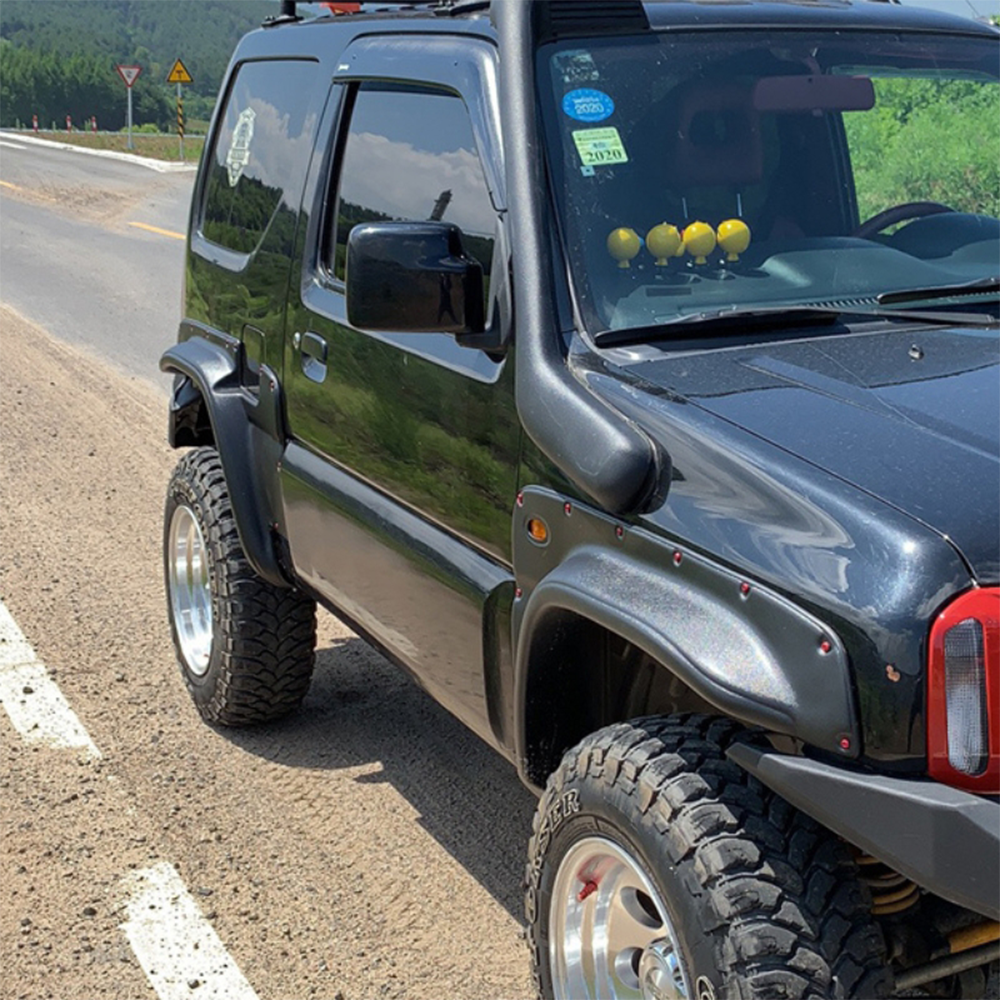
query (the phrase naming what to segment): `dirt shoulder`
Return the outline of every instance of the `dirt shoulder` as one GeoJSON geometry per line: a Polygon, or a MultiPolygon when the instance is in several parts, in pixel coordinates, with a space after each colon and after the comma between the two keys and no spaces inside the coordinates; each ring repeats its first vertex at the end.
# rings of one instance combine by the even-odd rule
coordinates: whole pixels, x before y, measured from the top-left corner
{"type": "Polygon", "coordinates": [[[16,997],[152,997],[122,933],[122,877],[133,868],[165,860],[174,865],[260,998],[519,997],[531,994],[519,914],[522,859],[533,803],[507,765],[330,616],[321,615],[317,675],[303,710],[287,722],[251,731],[214,731],[199,721],[178,677],[166,626],[160,557],[162,496],[175,456],[166,445],[163,395],[66,346],[10,310],[0,307],[0,595],[103,754],[99,761],[24,744],[1,712],[3,809],[0,813],[0,995],[16,997]]]}

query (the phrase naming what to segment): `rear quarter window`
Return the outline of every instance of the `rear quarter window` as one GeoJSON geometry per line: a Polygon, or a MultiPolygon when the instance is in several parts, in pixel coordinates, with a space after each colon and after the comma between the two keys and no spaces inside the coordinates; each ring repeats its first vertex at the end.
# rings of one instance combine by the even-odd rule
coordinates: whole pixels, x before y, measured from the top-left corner
{"type": "Polygon", "coordinates": [[[226,249],[247,254],[256,252],[266,234],[290,250],[300,198],[321,109],[321,96],[318,77],[318,63],[299,59],[246,62],[239,67],[229,89],[223,113],[208,157],[200,224],[201,234],[209,241],[226,249]]]}

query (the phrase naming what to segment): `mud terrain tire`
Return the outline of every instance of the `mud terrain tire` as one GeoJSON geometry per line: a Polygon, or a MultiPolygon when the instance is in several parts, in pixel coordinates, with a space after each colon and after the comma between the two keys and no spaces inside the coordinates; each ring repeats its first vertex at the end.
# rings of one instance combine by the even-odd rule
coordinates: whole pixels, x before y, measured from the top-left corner
{"type": "Polygon", "coordinates": [[[870,913],[870,898],[846,846],[725,758],[725,748],[740,731],[728,721],[705,717],[646,718],[600,730],[569,751],[548,782],[536,815],[527,868],[526,911],[536,985],[543,998],[584,991],[593,996],[637,996],[651,967],[649,941],[639,941],[640,948],[613,948],[589,938],[594,926],[621,944],[622,924],[612,928],[613,916],[598,917],[599,905],[609,914],[623,901],[600,895],[601,871],[623,870],[613,859],[623,856],[632,863],[631,885],[645,881],[651,891],[635,907],[635,889],[621,888],[639,921],[665,904],[667,920],[645,920],[658,934],[672,930],[675,944],[644,995],[659,995],[666,972],[677,977],[662,995],[712,1000],[723,998],[885,997],[892,991],[882,934],[870,913]],[[557,940],[552,951],[563,970],[553,972],[550,932],[553,927],[573,928],[583,939],[579,953],[557,940]],[[573,913],[592,894],[594,913],[573,913]],[[574,973],[573,964],[599,969],[596,975],[574,973]],[[600,863],[589,869],[591,844],[600,863]],[[561,861],[568,857],[571,867],[559,875],[561,861]],[[687,983],[676,989],[682,973],[687,983]]]}
{"type": "Polygon", "coordinates": [[[306,694],[312,677],[316,636],[315,602],[295,589],[274,586],[258,576],[243,553],[219,456],[213,448],[200,448],[187,453],[176,466],[169,484],[165,508],[164,551],[168,608],[175,647],[183,678],[201,715],[207,722],[229,726],[244,726],[276,719],[295,710],[306,694]]]}

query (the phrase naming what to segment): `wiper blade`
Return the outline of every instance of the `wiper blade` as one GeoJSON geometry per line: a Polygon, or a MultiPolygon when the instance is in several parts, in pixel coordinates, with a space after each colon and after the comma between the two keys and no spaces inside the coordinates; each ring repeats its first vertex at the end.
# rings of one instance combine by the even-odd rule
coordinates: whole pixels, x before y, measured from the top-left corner
{"type": "Polygon", "coordinates": [[[908,303],[986,293],[1000,290],[1000,276],[993,276],[964,283],[896,291],[879,294],[876,299],[879,305],[896,305],[908,303]]]}
{"type": "Polygon", "coordinates": [[[826,325],[831,325],[848,317],[861,317],[869,319],[900,319],[939,325],[989,327],[999,325],[996,317],[979,313],[965,313],[917,310],[870,309],[851,307],[840,309],[818,306],[798,306],[711,310],[687,315],[655,325],[606,331],[597,334],[594,339],[598,348],[648,342],[663,339],[672,339],[694,331],[711,334],[826,325]]]}
{"type": "Polygon", "coordinates": [[[742,309],[734,308],[703,311],[686,315],[654,325],[606,331],[597,334],[594,339],[597,346],[602,347],[643,342],[680,336],[696,328],[700,332],[727,332],[731,330],[749,330],[790,326],[824,325],[836,322],[842,315],[842,311],[816,306],[791,306],[742,309]]]}

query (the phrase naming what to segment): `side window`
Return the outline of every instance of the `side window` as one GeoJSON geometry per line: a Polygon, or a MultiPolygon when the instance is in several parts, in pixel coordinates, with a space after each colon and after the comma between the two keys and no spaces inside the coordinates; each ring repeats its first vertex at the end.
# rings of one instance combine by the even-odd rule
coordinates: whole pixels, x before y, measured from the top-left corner
{"type": "Polygon", "coordinates": [[[377,221],[447,221],[462,228],[465,251],[482,265],[488,282],[491,267],[496,219],[474,140],[468,111],[460,97],[443,91],[363,84],[357,92],[341,164],[339,196],[327,246],[326,265],[336,278],[343,281],[347,237],[355,224],[377,221]]]}
{"type": "Polygon", "coordinates": [[[229,92],[224,113],[209,158],[200,229],[206,239],[229,250],[245,253],[255,252],[266,232],[278,239],[286,235],[289,246],[294,236],[294,222],[318,119],[317,65],[314,61],[279,61],[246,62],[240,67],[229,92]]]}

